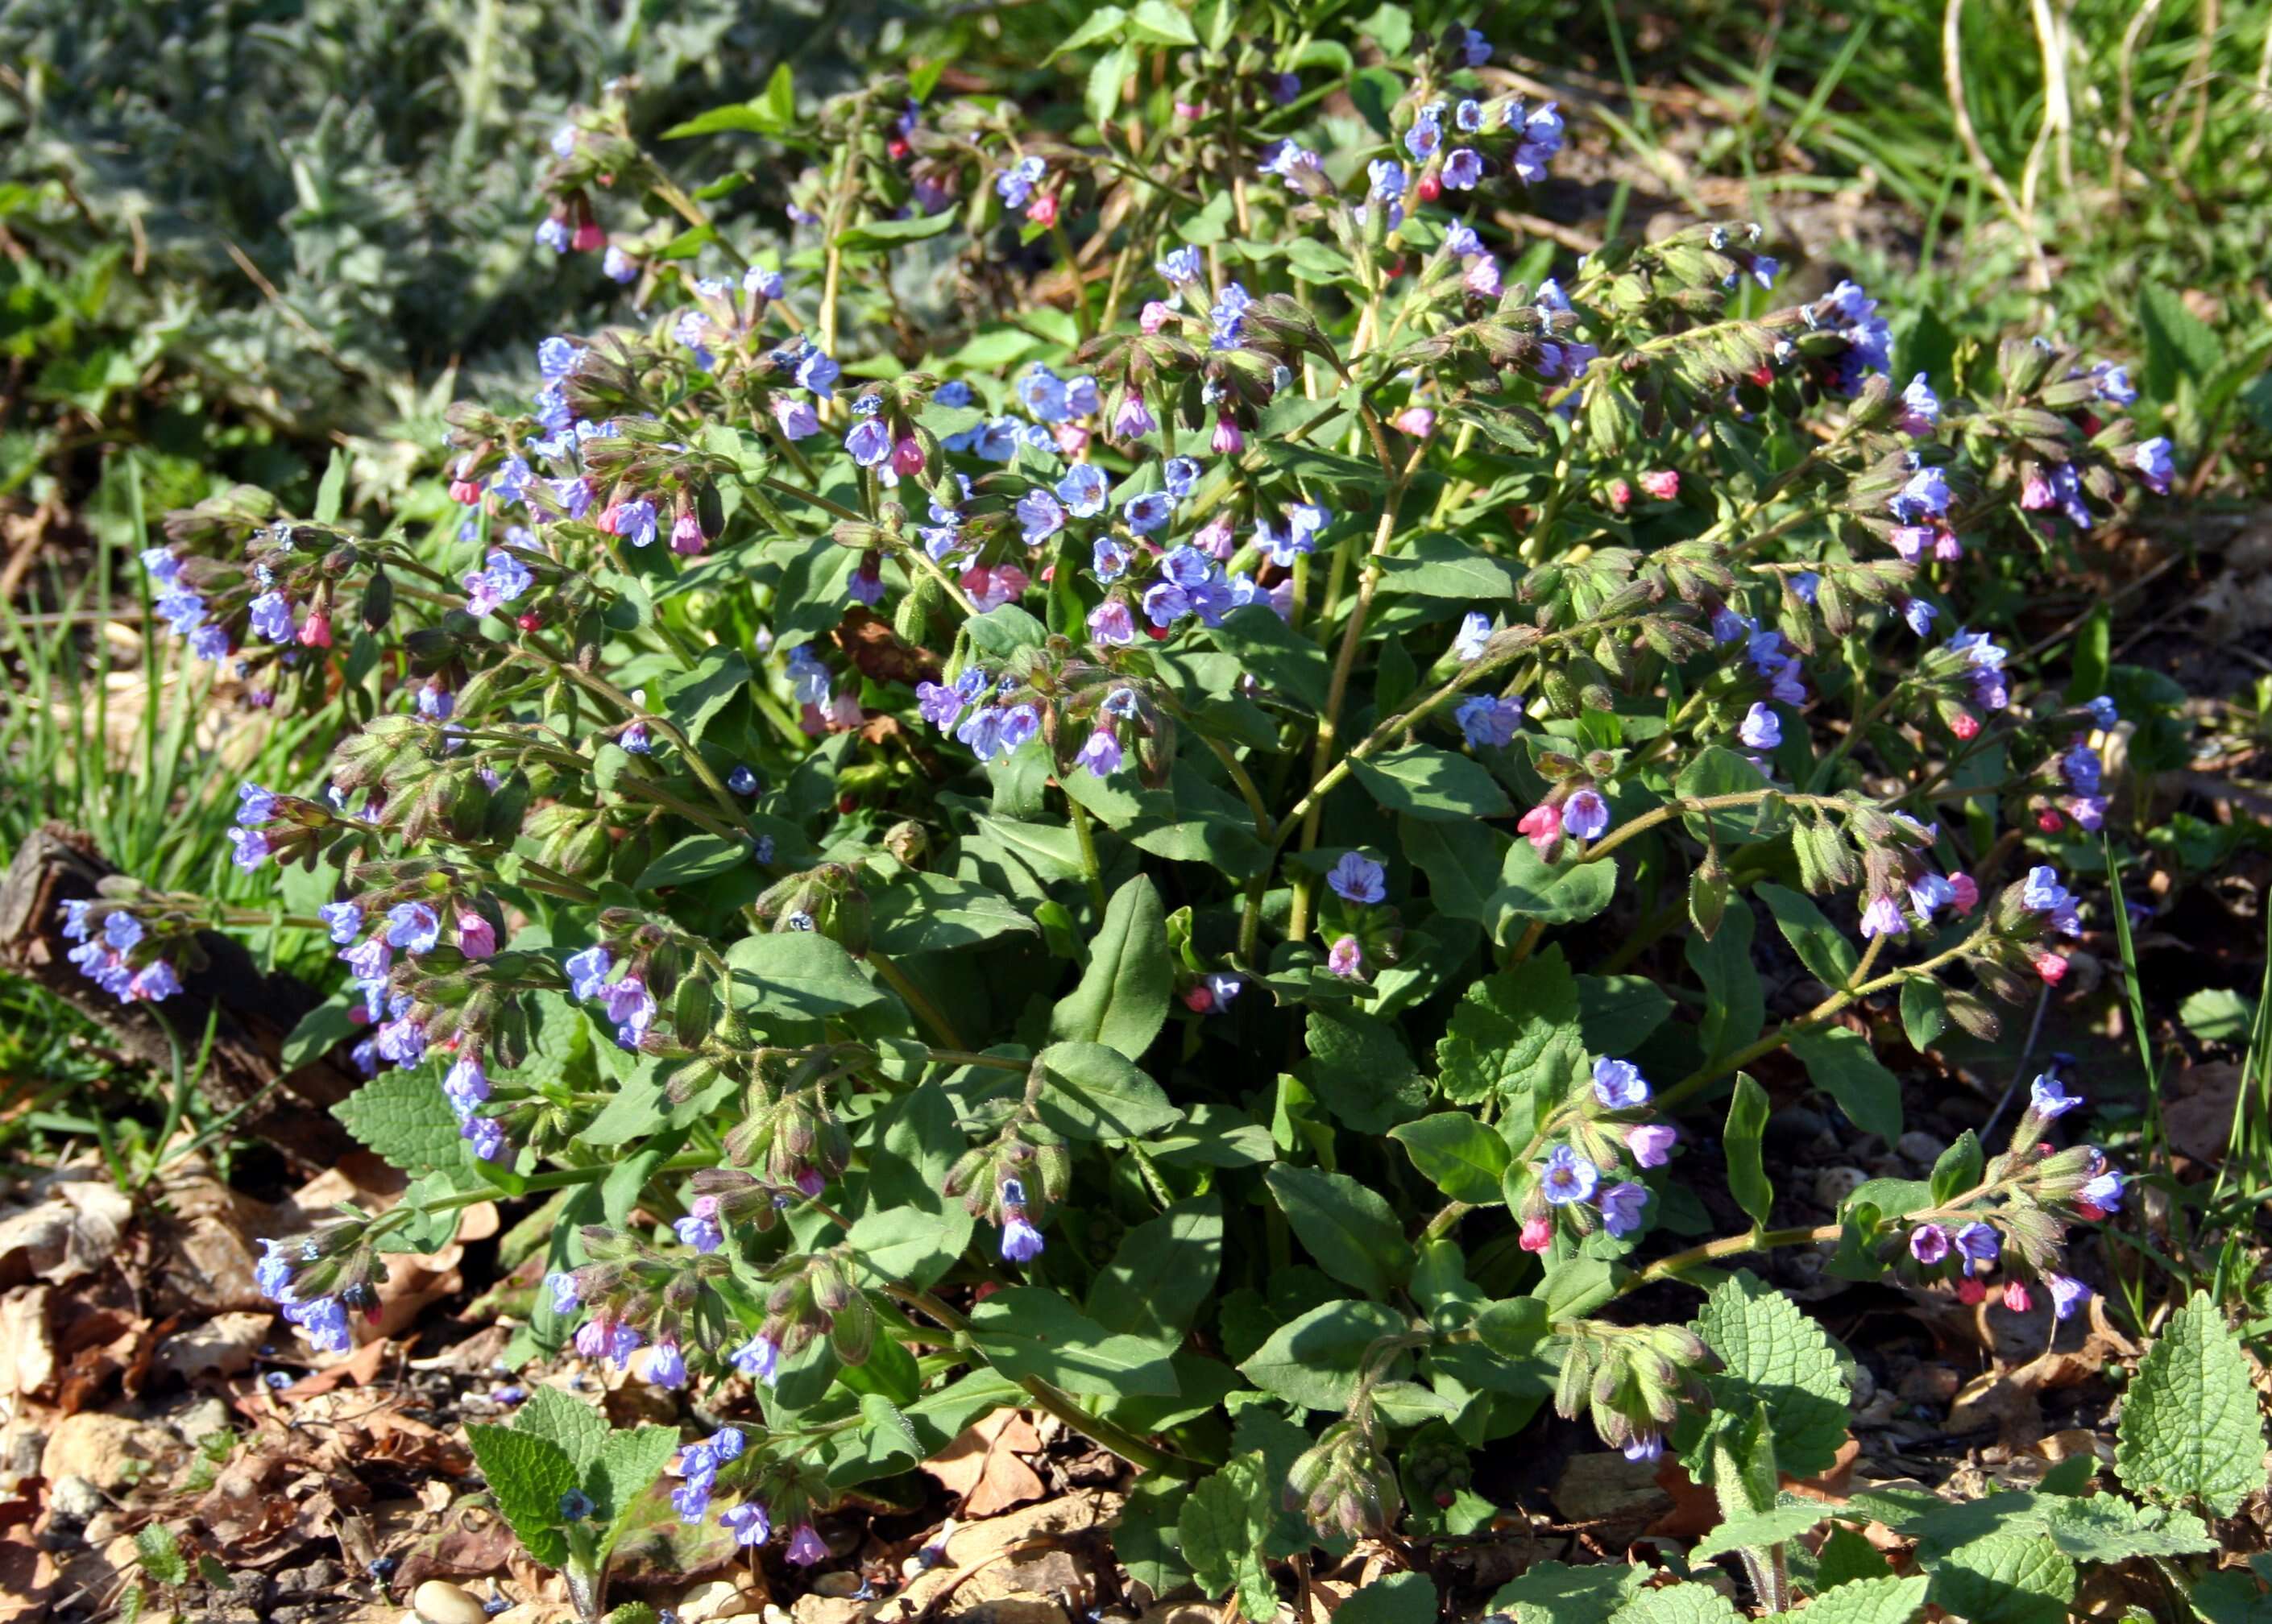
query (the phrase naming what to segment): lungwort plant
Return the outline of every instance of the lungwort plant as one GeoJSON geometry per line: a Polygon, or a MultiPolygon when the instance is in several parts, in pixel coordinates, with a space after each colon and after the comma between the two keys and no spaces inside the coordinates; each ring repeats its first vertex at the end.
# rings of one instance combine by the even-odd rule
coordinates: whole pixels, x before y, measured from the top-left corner
{"type": "MultiPolygon", "coordinates": [[[[722,227],[602,102],[557,133],[540,242],[625,285],[619,324],[541,345],[527,399],[460,405],[445,457],[461,525],[376,535],[243,488],[173,516],[146,561],[174,629],[286,713],[340,696],[359,723],[308,784],[245,786],[235,857],[336,944],[348,988],[300,1039],[347,1040],[373,1076],[341,1114],[414,1181],[400,1203],[272,1243],[261,1281],[315,1347],[344,1349],[385,1253],[440,1245],[471,1203],[544,1196],[551,1251],[512,1357],[574,1352],[699,1397],[706,1435],[617,1431],[556,1394],[473,1441],[504,1515],[594,1609],[613,1546],[667,1492],[682,1538],[831,1560],[815,1519],[1005,1404],[1037,1406],[1140,1469],[1120,1541],[1131,1568],[1275,1613],[1274,1560],[1387,1531],[1471,1532],[1490,1519],[1469,1457],[1558,1412],[1638,1459],[1672,1450],[1724,1503],[1763,1605],[1794,1603],[1777,1473],[1821,1471],[1844,1433],[1837,1356],[1797,1308],[1722,1261],[1790,1245],[1834,1248],[1829,1268],[2065,1317],[2087,1296],[2066,1249],[2124,1203],[2124,1173],[2065,1129],[2079,1096],[2047,1075],[2007,1141],[1960,1140],[1926,1181],[1866,1183],[1827,1228],[1771,1230],[1755,1062],[1788,1048],[1857,1136],[1902,1133],[1901,1090],[1853,1017],[1892,1009],[1919,1046],[2059,982],[2090,898],[2063,883],[2111,818],[2100,754],[2121,696],[2065,699],[1965,618],[1975,555],[2056,541],[2171,477],[2170,445],[2134,437],[2122,371],[2039,341],[1961,354],[1954,377],[1898,377],[1878,306],[1851,283],[1787,295],[1753,229],[1708,224],[1555,267],[1500,227],[1561,144],[1558,110],[1519,96],[1464,26],[1363,70],[1275,8],[1099,9],[1063,48],[1088,61],[1084,110],[935,96],[936,70],[800,108],[788,85],[696,122],[805,164],[777,229],[722,227]],[[1769,1027],[1753,948],[1777,929],[1824,996],[1769,1027]],[[1691,1160],[1713,1137],[1750,1229],[1704,1241],[1691,1160]]],[[[127,998],[168,995],[211,909],[129,886],[73,911],[85,968],[127,998]]]]}

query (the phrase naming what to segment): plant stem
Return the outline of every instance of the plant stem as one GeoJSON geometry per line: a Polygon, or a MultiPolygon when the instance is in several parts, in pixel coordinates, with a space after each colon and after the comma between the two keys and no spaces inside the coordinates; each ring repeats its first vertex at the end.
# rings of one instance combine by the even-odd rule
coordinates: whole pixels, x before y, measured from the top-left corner
{"type": "Polygon", "coordinates": [[[886,954],[871,948],[866,956],[867,961],[877,972],[878,978],[898,995],[914,1014],[943,1039],[945,1048],[968,1051],[968,1045],[960,1037],[946,1018],[886,954]]]}

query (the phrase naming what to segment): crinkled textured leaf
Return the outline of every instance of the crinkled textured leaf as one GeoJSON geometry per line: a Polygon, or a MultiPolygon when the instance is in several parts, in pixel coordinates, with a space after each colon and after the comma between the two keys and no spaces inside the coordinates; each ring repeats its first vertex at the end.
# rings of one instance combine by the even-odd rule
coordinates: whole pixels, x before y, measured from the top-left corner
{"type": "Polygon", "coordinates": [[[1802,1609],[1771,1615],[1765,1624],[1908,1624],[1924,1605],[1929,1582],[1924,1575],[1904,1577],[1888,1576],[1855,1580],[1827,1589],[1802,1609]]]}
{"type": "Polygon", "coordinates": [[[1436,1050],[1439,1090],[1449,1100],[1474,1105],[1496,1099],[1504,1102],[1528,1090],[1543,1096],[1558,1091],[1582,1058],[1577,987],[1558,947],[1471,984],[1454,1011],[1436,1050]]]}
{"type": "Polygon", "coordinates": [[[595,1516],[604,1523],[623,1514],[661,1475],[680,1445],[676,1428],[656,1426],[643,1426],[609,1432],[586,1481],[587,1490],[595,1505],[595,1516]]]}
{"type": "Polygon", "coordinates": [[[1771,1419],[1777,1461],[1782,1471],[1802,1478],[1829,1469],[1846,1434],[1850,1397],[1835,1353],[1824,1332],[1790,1300],[1748,1271],[1738,1271],[1714,1291],[1693,1327],[1723,1360],[1725,1369],[1709,1379],[1717,1402],[1724,1408],[1763,1402],[1771,1419]]]}
{"type": "Polygon", "coordinates": [[[2219,1515],[2230,1516],[2250,1491],[2264,1486],[2264,1436],[2259,1405],[2240,1345],[2215,1303],[2197,1291],[2186,1306],[2174,1313],[2144,1358],[2125,1396],[2115,1464],[2123,1480],[2134,1490],[2177,1500],[2196,1497],[2219,1515]]]}
{"type": "Polygon", "coordinates": [[[392,1166],[412,1174],[460,1165],[461,1126],[439,1086],[437,1062],[388,1071],[362,1084],[355,1091],[333,1107],[333,1113],[360,1142],[392,1166]]]}
{"type": "Polygon", "coordinates": [[[1689,1583],[1640,1592],[1611,1616],[1610,1624],[1739,1624],[1742,1617],[1724,1593],[1711,1585],[1689,1583]]]}
{"type": "Polygon", "coordinates": [[[1510,1614],[1515,1624],[1595,1624],[1609,1616],[1648,1578],[1651,1569],[1621,1561],[1572,1566],[1549,1560],[1534,1565],[1496,1591],[1490,1604],[1491,1613],[1510,1614]]]}
{"type": "Polygon", "coordinates": [[[581,1475],[566,1452],[549,1437],[508,1427],[473,1424],[465,1429],[475,1456],[504,1516],[533,1557],[549,1567],[561,1567],[567,1558],[568,1544],[560,1524],[561,1501],[572,1492],[582,1492],[581,1475]]]}
{"type": "Polygon", "coordinates": [[[1928,1591],[1932,1603],[1972,1624],[2064,1624],[2078,1577],[2072,1560],[2044,1539],[2012,1534],[1996,1534],[1951,1551],[1931,1573],[1928,1591]]]}
{"type": "Polygon", "coordinates": [[[1822,1502],[1802,1502],[1786,1504],[1721,1523],[1704,1537],[1691,1553],[1691,1561],[1700,1561],[1720,1553],[1748,1547],[1762,1548],[1782,1544],[1817,1527],[1831,1512],[1832,1508],[1822,1502]]]}

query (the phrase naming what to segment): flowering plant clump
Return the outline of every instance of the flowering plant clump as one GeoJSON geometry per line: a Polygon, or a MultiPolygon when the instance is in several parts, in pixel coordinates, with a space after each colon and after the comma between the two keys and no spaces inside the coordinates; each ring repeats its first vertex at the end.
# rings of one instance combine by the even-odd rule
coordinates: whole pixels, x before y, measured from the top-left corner
{"type": "MultiPolygon", "coordinates": [[[[1831,1269],[2066,1316],[2082,1299],[2069,1235],[2119,1207],[2123,1175],[2059,1126],[2077,1099],[2046,1076],[2007,1149],[1962,1139],[1926,1181],[1872,1180],[1826,1226],[1771,1231],[1756,1063],[1785,1049],[1857,1134],[1902,1135],[1902,1091],[1852,1017],[1890,1008],[1919,1048],[2060,981],[2089,898],[2066,882],[2107,823],[2115,700],[2042,687],[2027,658],[1964,626],[1980,555],[2099,524],[2171,477],[2170,445],[2136,436],[2121,369],[2026,339],[1902,379],[1879,303],[1850,281],[1791,293],[1753,227],[1708,224],[1564,262],[1501,228],[1564,138],[1557,109],[1520,96],[1463,26],[1355,81],[1360,122],[1327,110],[1349,56],[1262,11],[1099,11],[1062,48],[1090,67],[1083,110],[1040,124],[1006,101],[938,97],[936,69],[805,108],[777,93],[697,123],[811,157],[778,222],[713,220],[604,101],[557,134],[540,245],[624,287],[619,324],[540,346],[527,399],[456,407],[443,470],[463,520],[437,536],[364,531],[241,489],[173,516],[146,562],[172,627],[284,713],[341,695],[359,724],[307,784],[246,786],[235,854],[334,942],[347,989],[310,1031],[348,1039],[371,1080],[341,1114],[414,1181],[400,1205],[273,1243],[261,1282],[317,1347],[347,1347],[385,1252],[440,1245],[472,1202],[541,1196],[557,1225],[511,1357],[572,1354],[700,1397],[711,1431],[630,1433],[611,1474],[556,1405],[474,1436],[505,1515],[593,1603],[638,1491],[656,1477],[688,1531],[822,1564],[829,1510],[1005,1403],[1038,1405],[1142,1470],[1124,1531],[1181,1528],[1162,1568],[1272,1616],[1270,1560],[1367,1533],[1471,1531],[1490,1520],[1467,1460],[1551,1405],[1638,1459],[1673,1449],[1735,1509],[1769,1510],[1776,1470],[1820,1470],[1822,1399],[1764,1364],[1776,1338],[1821,1337],[1746,1273],[1719,1284],[1696,1321],[1661,1284],[1775,1245],[1827,1245],[1831,1269]],[[1763,909],[1822,995],[1771,1027],[1753,952],[1763,909]],[[1706,1243],[1687,1160],[1716,1136],[1752,1230],[1706,1243]]],[[[74,914],[87,972],[126,997],[165,997],[196,901],[124,891],[74,914]]],[[[1790,1601],[1780,1561],[1753,1565],[1769,1605],[1790,1601]]]]}

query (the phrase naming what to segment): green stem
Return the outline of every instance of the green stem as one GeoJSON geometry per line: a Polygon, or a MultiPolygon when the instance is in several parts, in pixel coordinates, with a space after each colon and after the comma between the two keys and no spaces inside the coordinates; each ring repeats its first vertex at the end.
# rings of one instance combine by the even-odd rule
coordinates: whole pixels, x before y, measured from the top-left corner
{"type": "Polygon", "coordinates": [[[866,956],[867,961],[877,972],[879,979],[896,993],[916,1016],[944,1041],[945,1048],[967,1051],[968,1045],[958,1035],[950,1022],[893,961],[882,952],[871,948],[866,956]]]}
{"type": "Polygon", "coordinates": [[[1108,905],[1108,900],[1102,881],[1099,859],[1090,820],[1086,810],[1078,801],[1068,795],[1066,799],[1080,858],[1084,878],[1101,920],[1108,905]]]}

